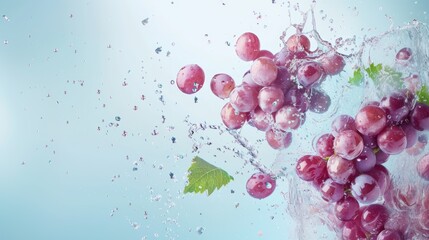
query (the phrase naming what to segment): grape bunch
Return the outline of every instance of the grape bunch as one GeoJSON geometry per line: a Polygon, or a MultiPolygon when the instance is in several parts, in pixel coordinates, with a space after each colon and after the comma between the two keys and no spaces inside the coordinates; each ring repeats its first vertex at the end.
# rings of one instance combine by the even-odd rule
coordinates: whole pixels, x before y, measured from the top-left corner
{"type": "MultiPolygon", "coordinates": [[[[302,180],[310,182],[321,193],[321,198],[331,204],[331,211],[337,230],[344,240],[361,239],[391,240],[410,239],[429,239],[429,186],[426,181],[422,186],[422,191],[418,188],[418,184],[408,185],[408,189],[399,189],[394,186],[389,171],[383,164],[387,162],[390,155],[396,155],[402,153],[405,149],[411,155],[420,154],[419,150],[427,143],[426,135],[422,132],[429,130],[429,106],[420,102],[416,102],[415,86],[395,91],[378,101],[366,102],[354,117],[347,115],[339,115],[332,121],[330,133],[325,133],[318,138],[314,147],[317,154],[303,156],[298,159],[296,165],[296,173],[302,180]]],[[[429,155],[425,155],[418,162],[416,168],[417,175],[429,182],[429,155]]],[[[409,60],[412,55],[410,49],[404,48],[397,53],[397,61],[403,62],[409,60]]],[[[401,174],[414,174],[406,172],[401,174]]]]}
{"type": "MultiPolygon", "coordinates": [[[[235,45],[235,52],[240,59],[247,62],[252,62],[249,70],[245,72],[239,85],[231,76],[225,73],[214,74],[210,82],[211,91],[219,98],[230,100],[221,108],[221,118],[225,126],[231,130],[240,129],[246,123],[260,131],[264,131],[267,144],[274,149],[284,149],[290,146],[292,139],[292,132],[304,124],[307,110],[317,113],[323,113],[327,111],[331,103],[330,97],[322,90],[320,86],[327,76],[335,75],[341,72],[346,64],[343,56],[332,49],[325,51],[318,49],[311,51],[309,38],[305,34],[297,33],[288,38],[283,49],[274,54],[267,50],[261,50],[259,37],[250,31],[239,36],[235,45]]],[[[202,86],[204,82],[204,72],[198,65],[192,64],[183,67],[178,73],[176,81],[177,85],[182,92],[189,94],[197,92],[202,86]]],[[[269,196],[274,189],[275,181],[271,176],[265,174],[260,183],[251,177],[247,183],[247,189],[250,195],[259,199],[269,196]],[[270,186],[269,190],[260,186],[270,186]]]]}

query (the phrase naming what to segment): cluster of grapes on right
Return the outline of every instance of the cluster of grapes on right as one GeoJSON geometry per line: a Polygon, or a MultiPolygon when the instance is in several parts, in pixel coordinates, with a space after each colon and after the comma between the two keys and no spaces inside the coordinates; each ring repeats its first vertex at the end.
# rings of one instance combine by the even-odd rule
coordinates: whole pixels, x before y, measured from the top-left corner
{"type": "MultiPolygon", "coordinates": [[[[429,106],[416,101],[416,87],[410,85],[405,89],[396,91],[378,101],[367,102],[357,113],[354,117],[347,115],[339,115],[332,121],[331,132],[320,136],[314,146],[318,155],[305,155],[298,159],[296,166],[296,173],[302,180],[311,182],[316,189],[320,192],[323,199],[331,204],[331,215],[337,231],[344,240],[362,239],[383,240],[418,239],[429,239],[429,172],[429,155],[423,156],[418,162],[416,168],[417,174],[425,181],[420,192],[416,186],[410,186],[408,190],[398,192],[393,183],[388,170],[383,164],[388,161],[390,155],[401,154],[405,149],[410,155],[420,154],[423,145],[428,141],[423,131],[429,130],[429,106]]],[[[408,48],[402,48],[396,56],[396,60],[404,64],[412,58],[412,51],[408,48]]],[[[406,172],[402,174],[414,174],[406,172]]]]}

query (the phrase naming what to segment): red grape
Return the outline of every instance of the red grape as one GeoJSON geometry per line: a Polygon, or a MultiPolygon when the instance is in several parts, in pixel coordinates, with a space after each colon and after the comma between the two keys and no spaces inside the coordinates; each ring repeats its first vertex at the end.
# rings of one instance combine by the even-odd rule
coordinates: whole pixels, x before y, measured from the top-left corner
{"type": "Polygon", "coordinates": [[[363,229],[373,234],[376,234],[383,230],[384,225],[387,221],[389,217],[389,213],[385,206],[384,206],[380,204],[374,204],[367,206],[362,212],[361,217],[361,221],[363,229]]]}
{"type": "Polygon", "coordinates": [[[271,113],[275,112],[281,108],[283,106],[284,102],[284,95],[283,91],[279,88],[271,86],[267,86],[269,87],[264,87],[259,91],[258,98],[259,107],[265,112],[267,113],[271,113]]]}
{"type": "Polygon", "coordinates": [[[419,175],[419,176],[428,181],[429,181],[429,154],[427,154],[420,159],[419,160],[417,164],[417,171],[419,175]]]}
{"type": "Polygon", "coordinates": [[[409,61],[411,59],[412,53],[411,49],[409,48],[402,48],[401,51],[400,49],[396,55],[396,60],[399,61],[409,61]]]}
{"type": "Polygon", "coordinates": [[[401,240],[403,239],[398,231],[386,229],[386,230],[381,231],[377,236],[376,240],[401,240]]]}
{"type": "Polygon", "coordinates": [[[284,93],[287,93],[292,87],[296,86],[296,84],[292,79],[291,81],[291,76],[286,67],[278,67],[278,71],[276,79],[271,85],[281,89],[284,93]]]}
{"type": "Polygon", "coordinates": [[[309,102],[309,110],[315,113],[325,113],[329,108],[331,104],[331,100],[330,96],[321,90],[320,90],[313,88],[309,102]]]}
{"type": "Polygon", "coordinates": [[[364,203],[371,203],[375,201],[380,195],[381,191],[379,186],[377,182],[374,178],[369,175],[365,174],[362,174],[358,176],[353,180],[352,179],[351,186],[352,194],[359,202],[364,203]]]}
{"type": "Polygon", "coordinates": [[[345,63],[344,58],[340,55],[339,54],[334,52],[333,54],[332,52],[322,56],[321,60],[320,58],[320,63],[322,67],[325,71],[325,73],[331,75],[335,75],[339,73],[344,69],[345,63]]]}
{"type": "Polygon", "coordinates": [[[323,199],[328,202],[336,202],[340,200],[340,199],[344,197],[344,190],[345,186],[334,181],[330,178],[328,178],[321,184],[320,191],[323,199]]]}
{"type": "Polygon", "coordinates": [[[305,87],[310,87],[315,84],[319,82],[325,77],[323,68],[321,67],[319,63],[310,61],[305,63],[298,67],[297,74],[297,78],[300,84],[305,87]]]}
{"type": "Polygon", "coordinates": [[[273,122],[274,122],[274,118],[272,114],[264,112],[261,108],[257,107],[256,109],[250,112],[250,117],[248,122],[249,124],[250,125],[262,131],[267,131],[270,127],[273,122]]]}
{"type": "Polygon", "coordinates": [[[274,55],[271,51],[265,50],[260,50],[258,56],[257,54],[257,58],[262,57],[267,57],[271,59],[274,59],[274,55]]]}
{"type": "Polygon", "coordinates": [[[187,94],[191,94],[195,93],[201,89],[203,85],[205,80],[205,76],[204,72],[201,67],[196,64],[190,64],[181,68],[178,73],[176,79],[176,83],[178,87],[182,92],[187,94]]]}
{"type": "Polygon", "coordinates": [[[348,221],[352,220],[358,215],[359,211],[359,204],[357,200],[351,196],[345,196],[345,197],[337,202],[334,207],[334,212],[336,217],[340,220],[344,221],[348,221]]]}
{"type": "Polygon", "coordinates": [[[275,54],[273,59],[277,66],[281,66],[286,67],[284,66],[288,67],[292,60],[294,56],[294,54],[285,47],[286,48],[281,49],[278,53],[275,54]]]}
{"type": "Polygon", "coordinates": [[[300,126],[301,122],[301,114],[298,110],[297,108],[290,106],[284,106],[278,110],[275,115],[275,122],[280,129],[285,130],[296,129],[300,126]]]}
{"type": "Polygon", "coordinates": [[[406,136],[407,142],[406,148],[409,148],[415,145],[417,141],[418,137],[417,134],[417,130],[410,124],[405,124],[401,125],[401,127],[403,130],[406,136]]]}
{"type": "Polygon", "coordinates": [[[369,171],[374,168],[374,167],[376,164],[376,157],[372,149],[365,146],[362,152],[355,160],[355,164],[356,170],[360,173],[368,172],[369,171]]]}
{"type": "Polygon", "coordinates": [[[410,115],[411,124],[412,124],[414,128],[420,131],[427,130],[429,130],[429,106],[422,103],[416,103],[416,104],[410,115]]]}
{"type": "Polygon", "coordinates": [[[238,112],[234,109],[230,103],[226,103],[222,109],[221,112],[221,117],[223,122],[227,128],[232,129],[238,129],[242,127],[248,119],[249,115],[248,113],[244,113],[238,112]]]}
{"type": "Polygon", "coordinates": [[[348,160],[352,160],[358,156],[360,155],[363,150],[364,145],[363,144],[363,140],[359,133],[353,130],[343,130],[345,131],[341,131],[334,141],[334,152],[341,157],[346,159],[348,160]]]}
{"type": "Polygon", "coordinates": [[[285,97],[284,104],[288,106],[292,106],[297,108],[300,112],[305,112],[308,110],[309,106],[309,90],[305,88],[299,88],[296,86],[294,86],[290,88],[290,89],[286,94],[285,92],[285,97]]]}
{"type": "Polygon", "coordinates": [[[245,61],[252,61],[256,59],[259,53],[260,49],[260,43],[259,38],[255,34],[250,32],[246,32],[241,35],[237,40],[235,47],[236,54],[237,54],[239,58],[245,61]]]}
{"type": "Polygon", "coordinates": [[[343,184],[347,183],[350,179],[356,172],[355,166],[353,161],[346,160],[341,157],[337,155],[332,155],[329,159],[327,163],[327,169],[328,173],[332,180],[333,180],[338,183],[343,184]]]}
{"type": "Polygon", "coordinates": [[[359,220],[359,223],[357,223],[359,219],[358,219],[354,221],[349,221],[345,222],[345,223],[342,230],[342,239],[345,240],[367,240],[366,234],[361,225],[359,220]]]}
{"type": "Polygon", "coordinates": [[[368,147],[372,149],[376,148],[377,146],[377,140],[376,136],[372,136],[362,135],[363,143],[364,141],[364,146],[368,147]]]}
{"type": "Polygon", "coordinates": [[[384,111],[385,109],[386,115],[388,120],[393,122],[396,123],[403,121],[410,111],[410,106],[411,104],[405,94],[401,92],[395,92],[390,95],[390,96],[382,98],[380,102],[380,106],[384,111]]]}
{"type": "Polygon", "coordinates": [[[361,133],[364,135],[373,136],[377,135],[379,133],[383,130],[386,125],[387,121],[386,115],[383,109],[377,106],[372,105],[368,105],[364,107],[358,112],[358,113],[355,118],[356,129],[361,133]]]}
{"type": "Polygon", "coordinates": [[[259,91],[262,87],[257,84],[254,82],[249,69],[249,71],[246,72],[243,76],[243,78],[242,83],[245,84],[249,85],[249,86],[257,88],[258,90],[259,91]]]}
{"type": "Polygon", "coordinates": [[[305,51],[309,51],[310,47],[310,42],[307,36],[300,34],[297,34],[290,36],[286,42],[286,45],[289,51],[296,52],[305,51]]]}
{"type": "Polygon", "coordinates": [[[373,169],[366,173],[368,175],[375,179],[380,189],[382,195],[383,194],[384,194],[387,188],[390,181],[390,178],[388,170],[382,165],[377,165],[379,164],[375,165],[373,169]]]}
{"type": "Polygon", "coordinates": [[[333,145],[335,137],[331,134],[323,134],[323,135],[319,137],[316,143],[316,150],[320,156],[324,158],[332,156],[334,153],[333,145]]]}
{"type": "Polygon", "coordinates": [[[289,132],[284,132],[280,130],[276,130],[270,129],[267,131],[265,136],[268,143],[273,149],[281,149],[289,147],[291,143],[292,139],[292,134],[289,132]]]}
{"type": "Polygon", "coordinates": [[[235,83],[231,76],[227,74],[222,73],[214,75],[210,83],[210,87],[213,93],[217,96],[222,99],[228,98],[230,94],[230,93],[235,87],[235,83]]]}
{"type": "Polygon", "coordinates": [[[257,88],[246,84],[242,84],[234,88],[231,92],[229,98],[230,98],[230,102],[234,109],[239,112],[249,112],[255,109],[258,105],[258,99],[257,97],[259,92],[257,88]]]}
{"type": "Polygon", "coordinates": [[[348,130],[356,130],[354,118],[348,115],[339,115],[333,120],[331,125],[332,131],[333,136],[338,136],[338,135],[341,131],[348,130]]]}
{"type": "Polygon", "coordinates": [[[318,156],[308,155],[306,155],[298,159],[296,166],[296,172],[297,174],[302,180],[307,181],[312,181],[316,178],[317,178],[321,177],[326,169],[326,161],[322,158],[318,156]]]}
{"type": "Polygon", "coordinates": [[[272,194],[276,187],[276,181],[270,175],[263,173],[254,173],[248,180],[246,184],[246,188],[248,193],[253,197],[259,199],[265,198],[272,194]]]}
{"type": "Polygon", "coordinates": [[[386,153],[381,150],[378,150],[375,155],[376,155],[376,162],[377,164],[381,164],[385,163],[388,159],[390,155],[386,153]]]}
{"type": "Polygon", "coordinates": [[[276,65],[272,59],[265,57],[260,57],[255,60],[252,65],[250,71],[253,81],[257,84],[261,86],[267,86],[274,82],[276,79],[278,72],[277,66],[276,65]]]}
{"type": "Polygon", "coordinates": [[[384,152],[388,154],[398,154],[400,153],[406,148],[407,144],[407,139],[405,133],[400,126],[392,126],[388,127],[378,134],[377,138],[377,142],[380,149],[384,152]]]}

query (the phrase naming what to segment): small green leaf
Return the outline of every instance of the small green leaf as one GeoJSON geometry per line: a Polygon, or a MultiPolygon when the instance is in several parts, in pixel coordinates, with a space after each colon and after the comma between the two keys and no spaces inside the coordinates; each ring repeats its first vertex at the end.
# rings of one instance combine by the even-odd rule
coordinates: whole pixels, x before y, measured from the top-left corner
{"type": "Polygon", "coordinates": [[[427,86],[425,85],[423,85],[420,90],[419,89],[416,93],[417,97],[417,101],[424,104],[429,105],[429,91],[427,86]]]}
{"type": "Polygon", "coordinates": [[[353,77],[350,77],[348,83],[349,81],[349,84],[357,86],[361,85],[364,79],[363,75],[360,68],[358,69],[356,69],[353,74],[353,77]]]}
{"type": "Polygon", "coordinates": [[[382,69],[382,65],[380,64],[375,65],[374,63],[371,63],[369,67],[365,69],[365,70],[370,78],[377,84],[378,80],[378,75],[379,77],[380,72],[382,69]]]}
{"type": "Polygon", "coordinates": [[[188,171],[188,183],[184,189],[184,193],[188,193],[192,192],[197,193],[202,193],[207,190],[209,196],[215,189],[219,189],[223,186],[229,183],[234,178],[225,171],[207,162],[199,157],[197,156],[193,158],[192,163],[188,171]]]}

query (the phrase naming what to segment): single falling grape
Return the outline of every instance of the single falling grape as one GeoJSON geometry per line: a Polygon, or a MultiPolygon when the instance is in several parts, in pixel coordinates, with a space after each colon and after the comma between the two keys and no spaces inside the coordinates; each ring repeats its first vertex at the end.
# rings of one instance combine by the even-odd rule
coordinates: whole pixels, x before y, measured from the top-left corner
{"type": "Polygon", "coordinates": [[[180,90],[184,93],[189,94],[193,94],[199,91],[203,86],[205,78],[205,76],[204,72],[201,67],[196,64],[191,64],[185,66],[180,69],[177,75],[176,82],[177,85],[179,89],[180,90]]]}
{"type": "Polygon", "coordinates": [[[246,184],[246,188],[249,195],[253,197],[258,199],[262,199],[267,197],[272,194],[276,187],[276,181],[270,175],[263,173],[259,172],[252,175],[248,180],[246,184]]]}

